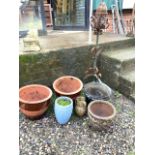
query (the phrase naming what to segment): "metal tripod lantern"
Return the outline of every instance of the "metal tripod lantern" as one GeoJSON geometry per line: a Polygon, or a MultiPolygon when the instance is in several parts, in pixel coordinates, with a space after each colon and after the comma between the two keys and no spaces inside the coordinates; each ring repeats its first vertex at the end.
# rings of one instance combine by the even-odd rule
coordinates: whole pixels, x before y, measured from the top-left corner
{"type": "Polygon", "coordinates": [[[109,24],[107,16],[108,15],[107,11],[107,7],[105,3],[103,2],[101,2],[96,11],[95,15],[91,17],[91,26],[93,31],[96,36],[96,46],[91,49],[93,62],[92,66],[86,71],[84,81],[88,81],[88,79],[90,79],[92,80],[84,84],[84,91],[86,95],[87,101],[89,102],[93,100],[110,100],[112,93],[112,91],[110,87],[101,81],[100,76],[101,78],[101,74],[97,66],[97,60],[101,52],[101,49],[100,49],[98,44],[99,40],[99,36],[103,34],[105,29],[109,28],[109,24]],[[95,81],[93,78],[93,80],[89,77],[95,77],[95,81]]]}

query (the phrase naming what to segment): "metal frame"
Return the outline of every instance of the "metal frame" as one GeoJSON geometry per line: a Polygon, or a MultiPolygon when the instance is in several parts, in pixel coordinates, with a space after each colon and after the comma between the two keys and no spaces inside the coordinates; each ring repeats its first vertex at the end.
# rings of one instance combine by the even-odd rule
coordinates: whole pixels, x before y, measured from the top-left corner
{"type": "Polygon", "coordinates": [[[54,10],[56,9],[53,4],[54,0],[51,0],[51,6],[53,9],[52,13],[53,23],[53,29],[56,30],[88,30],[89,28],[89,0],[85,0],[85,25],[83,26],[56,26],[55,23],[55,19],[54,21],[55,17],[54,10]]]}
{"type": "Polygon", "coordinates": [[[43,1],[45,0],[38,0],[40,5],[40,9],[41,7],[40,11],[42,24],[42,30],[38,30],[38,33],[41,35],[47,35],[46,22],[45,14],[44,7],[44,2],[43,1]],[[40,31],[40,32],[39,33],[39,31],[40,31]]]}
{"type": "MultiPolygon", "coordinates": [[[[38,0],[40,7],[40,12],[42,25],[42,29],[38,29],[38,34],[39,36],[46,35],[47,35],[46,22],[44,10],[44,2],[43,1],[45,0],[38,0]]],[[[19,37],[25,37],[27,34],[29,30],[24,30],[26,31],[19,31],[19,37]]],[[[25,7],[29,2],[28,0],[22,7],[25,7]]]]}

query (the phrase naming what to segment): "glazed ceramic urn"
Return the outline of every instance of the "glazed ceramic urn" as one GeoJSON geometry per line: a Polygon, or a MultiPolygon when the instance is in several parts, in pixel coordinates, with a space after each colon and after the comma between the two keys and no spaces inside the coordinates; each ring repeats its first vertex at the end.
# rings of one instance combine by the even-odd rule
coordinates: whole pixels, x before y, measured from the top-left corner
{"type": "Polygon", "coordinates": [[[54,110],[56,119],[58,123],[62,125],[67,123],[71,117],[73,110],[73,100],[71,98],[64,96],[60,96],[62,97],[58,97],[55,101],[54,110]]]}
{"type": "Polygon", "coordinates": [[[75,101],[75,111],[77,115],[81,117],[82,116],[86,113],[86,109],[87,105],[85,99],[86,98],[82,96],[78,96],[75,101]]]}
{"type": "Polygon", "coordinates": [[[107,101],[100,100],[97,100],[90,102],[88,106],[88,115],[90,124],[95,128],[101,130],[110,126],[114,120],[116,115],[116,110],[113,104],[107,101]]]}
{"type": "Polygon", "coordinates": [[[24,86],[19,89],[19,103],[20,111],[27,117],[31,119],[35,119],[40,117],[41,116],[45,113],[49,106],[52,95],[52,90],[46,86],[38,84],[31,84],[33,85],[28,85],[24,86]]]}

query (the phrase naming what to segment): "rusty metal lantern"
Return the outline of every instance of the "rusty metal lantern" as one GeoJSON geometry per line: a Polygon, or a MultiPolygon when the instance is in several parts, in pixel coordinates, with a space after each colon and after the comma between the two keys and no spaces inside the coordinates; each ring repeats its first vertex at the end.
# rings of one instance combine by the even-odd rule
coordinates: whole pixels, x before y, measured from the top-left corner
{"type": "Polygon", "coordinates": [[[106,2],[101,2],[96,11],[95,16],[94,14],[91,18],[91,26],[93,31],[96,36],[96,45],[91,50],[93,62],[92,66],[89,68],[88,69],[85,73],[86,74],[84,78],[85,82],[84,87],[84,91],[88,102],[94,100],[110,100],[112,95],[112,91],[110,87],[100,80],[101,74],[97,66],[97,60],[99,56],[102,51],[102,47],[101,49],[98,44],[99,42],[99,37],[102,33],[103,35],[103,30],[107,29],[109,27],[108,16],[107,18],[108,13],[106,4],[104,3],[106,2]],[[92,78],[92,77],[96,79],[91,82],[88,82],[89,77],[91,80],[92,78]],[[87,80],[87,84],[86,82],[87,80]]]}
{"type": "Polygon", "coordinates": [[[107,14],[107,7],[105,3],[106,2],[101,2],[96,11],[96,15],[102,15],[100,16],[105,15],[107,14]]]}
{"type": "Polygon", "coordinates": [[[103,30],[103,29],[107,29],[109,26],[107,15],[108,14],[107,11],[107,7],[105,2],[101,2],[96,11],[95,15],[93,17],[92,15],[91,21],[91,25],[94,32],[94,34],[102,34],[103,30]]]}

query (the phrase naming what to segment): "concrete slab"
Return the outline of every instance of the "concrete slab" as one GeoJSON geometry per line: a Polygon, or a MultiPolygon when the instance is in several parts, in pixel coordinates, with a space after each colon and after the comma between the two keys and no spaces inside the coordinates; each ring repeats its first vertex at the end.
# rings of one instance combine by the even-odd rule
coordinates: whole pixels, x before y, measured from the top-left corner
{"type": "Polygon", "coordinates": [[[116,59],[118,61],[122,62],[136,58],[135,57],[135,48],[134,47],[130,47],[130,48],[117,49],[112,51],[103,52],[103,55],[112,59],[116,59]]]}
{"type": "MultiPolygon", "coordinates": [[[[89,32],[87,31],[50,31],[47,36],[42,36],[38,37],[41,47],[41,52],[48,52],[52,50],[54,51],[61,49],[75,48],[83,46],[95,45],[96,37],[96,36],[92,34],[92,43],[90,43],[88,42],[89,32]]],[[[125,35],[121,35],[110,33],[106,33],[102,35],[101,35],[99,40],[99,44],[107,43],[112,42],[126,40],[130,39],[130,37],[126,37],[125,35]]],[[[23,39],[22,37],[19,41],[20,54],[25,54],[23,51],[24,47],[23,43],[23,39]]]]}

